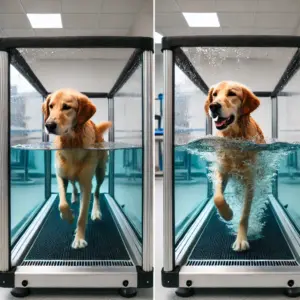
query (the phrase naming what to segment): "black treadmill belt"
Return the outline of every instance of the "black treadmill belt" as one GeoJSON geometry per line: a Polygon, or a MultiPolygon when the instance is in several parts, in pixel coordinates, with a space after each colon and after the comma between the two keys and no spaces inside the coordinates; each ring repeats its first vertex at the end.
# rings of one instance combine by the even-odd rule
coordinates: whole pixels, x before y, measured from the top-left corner
{"type": "MultiPolygon", "coordinates": [[[[79,211],[79,203],[70,205],[75,215],[74,223],[70,225],[69,223],[61,219],[58,209],[59,196],[55,201],[53,206],[50,211],[46,220],[25,259],[25,260],[130,260],[129,256],[117,228],[103,195],[102,194],[100,202],[102,214],[102,220],[94,222],[91,220],[89,212],[88,218],[88,222],[86,230],[86,239],[88,246],[83,249],[72,249],[71,245],[73,240],[79,211]]],[[[68,199],[70,204],[71,195],[68,194],[68,199]]],[[[92,207],[91,201],[90,212],[92,207]]]]}
{"type": "Polygon", "coordinates": [[[294,259],[293,255],[284,237],[276,220],[273,211],[269,205],[265,212],[264,220],[266,223],[262,233],[262,238],[255,240],[249,241],[250,245],[250,249],[245,252],[236,252],[232,250],[232,245],[235,240],[235,236],[231,235],[225,223],[220,220],[215,209],[206,227],[202,233],[200,238],[189,259],[192,260],[287,260],[294,259]]]}

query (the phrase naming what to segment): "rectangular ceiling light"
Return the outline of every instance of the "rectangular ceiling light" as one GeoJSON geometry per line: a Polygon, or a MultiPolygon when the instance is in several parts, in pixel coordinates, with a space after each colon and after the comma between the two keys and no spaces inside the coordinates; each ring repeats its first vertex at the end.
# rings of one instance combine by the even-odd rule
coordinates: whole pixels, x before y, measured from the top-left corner
{"type": "Polygon", "coordinates": [[[190,27],[220,27],[219,19],[217,13],[187,13],[183,12],[183,16],[184,16],[187,22],[190,27]]]}
{"type": "Polygon", "coordinates": [[[161,44],[161,41],[163,36],[157,32],[155,32],[154,35],[155,44],[161,44]]]}
{"type": "Polygon", "coordinates": [[[27,14],[27,16],[31,24],[32,28],[63,28],[62,23],[61,14],[27,14]]]}

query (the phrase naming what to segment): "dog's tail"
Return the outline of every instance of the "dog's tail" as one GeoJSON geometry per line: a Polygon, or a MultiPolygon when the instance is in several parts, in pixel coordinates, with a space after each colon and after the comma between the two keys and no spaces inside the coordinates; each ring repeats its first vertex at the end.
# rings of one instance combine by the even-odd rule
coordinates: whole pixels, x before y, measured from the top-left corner
{"type": "Polygon", "coordinates": [[[113,127],[112,126],[112,122],[108,121],[104,121],[106,122],[102,122],[97,125],[96,124],[97,132],[101,137],[109,128],[113,127]]]}

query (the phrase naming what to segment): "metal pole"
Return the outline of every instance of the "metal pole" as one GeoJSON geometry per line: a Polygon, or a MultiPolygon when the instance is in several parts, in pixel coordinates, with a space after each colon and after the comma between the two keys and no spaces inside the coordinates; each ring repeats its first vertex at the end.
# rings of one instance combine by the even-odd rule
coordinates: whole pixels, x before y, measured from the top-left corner
{"type": "MultiPolygon", "coordinates": [[[[271,102],[272,122],[272,139],[278,139],[278,100],[277,96],[271,98],[272,104],[271,102]]],[[[276,175],[272,185],[272,191],[275,198],[278,199],[278,171],[276,171],[276,175]]]]}
{"type": "MultiPolygon", "coordinates": [[[[44,163],[45,183],[45,200],[47,200],[51,195],[52,174],[51,165],[51,151],[45,150],[44,153],[44,163]]],[[[42,123],[42,141],[45,142],[49,142],[49,135],[47,134],[46,133],[44,129],[44,118],[43,116],[42,123]]]]}
{"type": "MultiPolygon", "coordinates": [[[[111,150],[109,154],[109,193],[114,199],[114,185],[115,167],[115,155],[113,150],[111,150]]],[[[109,142],[113,142],[115,141],[114,122],[114,99],[112,98],[108,98],[108,120],[112,122],[112,126],[109,131],[109,142]]]]}
{"type": "Polygon", "coordinates": [[[174,71],[173,52],[169,50],[165,50],[163,54],[164,56],[164,114],[163,112],[164,120],[164,147],[163,170],[164,174],[163,187],[163,203],[164,201],[163,214],[164,221],[163,223],[164,245],[163,244],[164,250],[163,265],[165,273],[173,270],[175,265],[174,256],[174,206],[173,208],[174,200],[174,128],[174,71]]]}
{"type": "Polygon", "coordinates": [[[154,186],[154,153],[153,149],[154,143],[154,111],[153,82],[153,53],[150,51],[144,51],[143,56],[142,83],[143,88],[142,107],[143,111],[142,115],[143,125],[143,266],[142,264],[143,270],[147,272],[152,271],[153,265],[153,208],[154,186]]]}
{"type": "Polygon", "coordinates": [[[0,272],[4,272],[10,270],[10,200],[10,171],[9,167],[10,161],[10,149],[9,145],[10,143],[9,139],[10,137],[9,132],[10,120],[9,109],[10,101],[9,97],[10,93],[9,72],[9,57],[7,52],[0,51],[0,108],[1,114],[0,123],[0,142],[3,150],[0,153],[0,272]]]}

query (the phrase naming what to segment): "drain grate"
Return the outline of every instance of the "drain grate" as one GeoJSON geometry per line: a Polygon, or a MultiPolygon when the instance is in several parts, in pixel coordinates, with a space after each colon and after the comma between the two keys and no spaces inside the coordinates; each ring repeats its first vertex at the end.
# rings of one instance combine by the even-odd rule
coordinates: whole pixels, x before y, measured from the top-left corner
{"type": "Polygon", "coordinates": [[[289,267],[293,266],[298,267],[298,263],[294,260],[189,260],[186,265],[189,266],[240,266],[261,267],[277,267],[275,266],[282,267],[289,267]]]}
{"type": "Polygon", "coordinates": [[[64,267],[68,266],[69,267],[79,267],[77,266],[84,267],[127,267],[134,266],[132,262],[133,261],[127,260],[26,260],[20,265],[23,266],[41,266],[60,267],[60,266],[64,267]]]}

